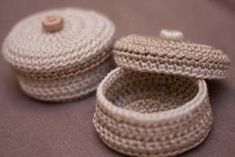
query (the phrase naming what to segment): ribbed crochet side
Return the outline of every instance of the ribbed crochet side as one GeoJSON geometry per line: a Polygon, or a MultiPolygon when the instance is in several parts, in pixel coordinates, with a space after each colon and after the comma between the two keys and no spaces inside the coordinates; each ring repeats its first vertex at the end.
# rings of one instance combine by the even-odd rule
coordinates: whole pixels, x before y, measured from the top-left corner
{"type": "Polygon", "coordinates": [[[204,80],[196,80],[178,76],[161,74],[145,73],[136,72],[120,68],[117,68],[108,74],[98,87],[97,94],[97,100],[96,111],[94,117],[94,125],[102,141],[112,148],[124,154],[135,156],[151,156],[158,157],[173,156],[186,151],[196,146],[204,140],[211,129],[212,121],[212,113],[207,93],[207,87],[204,80]]]}
{"type": "Polygon", "coordinates": [[[227,55],[222,52],[222,50],[216,49],[210,46],[185,42],[154,38],[147,37],[136,35],[131,35],[121,38],[119,41],[115,42],[113,51],[115,61],[119,66],[130,69],[145,72],[162,73],[169,74],[173,74],[191,77],[203,79],[221,79],[225,78],[231,62],[227,55]]]}
{"type": "Polygon", "coordinates": [[[110,70],[113,66],[112,60],[106,60],[105,62],[98,66],[84,73],[76,75],[62,79],[54,80],[38,80],[28,79],[23,76],[18,75],[18,80],[21,87],[25,93],[36,99],[46,101],[65,101],[74,99],[79,98],[88,94],[96,90],[97,86],[102,80],[105,76],[110,70]]]}

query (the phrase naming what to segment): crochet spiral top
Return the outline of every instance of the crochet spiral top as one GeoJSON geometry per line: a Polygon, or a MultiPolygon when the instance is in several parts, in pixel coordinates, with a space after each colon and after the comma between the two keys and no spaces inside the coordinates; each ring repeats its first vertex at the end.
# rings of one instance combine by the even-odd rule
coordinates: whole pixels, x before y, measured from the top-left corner
{"type": "Polygon", "coordinates": [[[90,10],[86,10],[79,8],[64,8],[60,9],[48,10],[27,17],[15,25],[6,38],[3,47],[3,54],[5,58],[12,66],[16,74],[19,83],[24,92],[34,98],[45,101],[61,101],[79,98],[95,90],[97,86],[104,77],[110,70],[112,63],[110,60],[111,50],[115,28],[112,22],[107,18],[99,13],[90,10]]]}
{"type": "Polygon", "coordinates": [[[109,48],[114,32],[114,25],[107,18],[100,14],[93,11],[87,10],[67,8],[68,9],[59,9],[41,12],[30,16],[19,22],[11,31],[5,41],[3,47],[3,54],[8,62],[17,70],[25,75],[25,76],[35,78],[43,78],[47,79],[48,77],[52,78],[59,75],[61,76],[68,77],[70,73],[79,73],[90,69],[107,58],[110,53],[105,49],[109,48]],[[56,32],[48,32],[43,29],[42,22],[45,18],[52,16],[60,16],[63,20],[63,28],[56,32]]]}
{"type": "Polygon", "coordinates": [[[183,36],[180,32],[171,33],[166,31],[163,31],[160,38],[156,38],[146,37],[138,35],[131,35],[122,38],[114,44],[114,48],[113,51],[115,55],[114,57],[117,64],[122,67],[145,72],[153,72],[170,74],[174,74],[193,77],[197,78],[210,79],[221,79],[225,77],[228,70],[230,64],[230,60],[227,55],[222,52],[222,50],[216,49],[210,46],[181,41],[183,36]]]}

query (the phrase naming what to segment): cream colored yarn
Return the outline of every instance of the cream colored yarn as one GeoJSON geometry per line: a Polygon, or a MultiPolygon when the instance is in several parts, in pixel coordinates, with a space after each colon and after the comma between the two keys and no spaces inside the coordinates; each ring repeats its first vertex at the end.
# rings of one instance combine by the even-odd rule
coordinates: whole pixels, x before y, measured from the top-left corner
{"type": "Polygon", "coordinates": [[[19,75],[18,76],[19,83],[22,89],[30,96],[40,100],[49,101],[56,101],[69,100],[82,97],[96,90],[97,86],[102,80],[106,74],[110,71],[112,64],[111,60],[110,60],[105,61],[105,62],[89,71],[80,74],[73,77],[69,77],[64,79],[50,80],[40,80],[28,79],[19,75]]]}
{"type": "Polygon", "coordinates": [[[145,72],[150,72],[181,75],[183,76],[192,77],[206,79],[221,79],[225,78],[230,65],[230,60],[227,55],[220,50],[214,48],[210,46],[185,42],[180,41],[183,36],[179,34],[178,38],[174,33],[163,31],[160,35],[164,38],[156,38],[146,37],[138,35],[131,35],[122,38],[114,44],[113,52],[115,61],[119,66],[130,69],[145,72]]]}
{"type": "Polygon", "coordinates": [[[213,120],[212,112],[207,92],[207,87],[206,82],[202,79],[220,79],[225,78],[231,61],[225,53],[210,46],[185,42],[183,42],[183,33],[176,31],[163,30],[160,34],[160,38],[153,38],[136,35],[131,35],[116,41],[113,47],[114,57],[115,61],[119,67],[114,70],[106,76],[99,86],[97,92],[97,103],[93,121],[97,132],[100,137],[105,144],[117,151],[130,156],[151,157],[162,157],[175,156],[195,147],[205,139],[210,131],[213,120]]]}
{"type": "Polygon", "coordinates": [[[197,80],[179,76],[143,72],[141,73],[121,68],[117,68],[106,76],[97,89],[97,100],[96,111],[94,117],[94,125],[102,141],[110,147],[124,154],[135,156],[163,157],[176,155],[186,151],[196,146],[204,140],[211,128],[212,122],[212,113],[207,94],[207,87],[204,80],[197,80]]]}
{"type": "Polygon", "coordinates": [[[46,11],[29,16],[21,21],[14,27],[6,38],[3,47],[3,54],[5,58],[12,66],[16,72],[21,86],[24,91],[33,97],[42,100],[53,101],[68,100],[66,99],[76,98],[95,90],[97,85],[110,69],[109,66],[110,50],[115,29],[111,21],[102,15],[93,11],[76,8],[65,8],[46,11]],[[60,31],[52,33],[44,32],[42,26],[42,22],[46,17],[53,15],[63,17],[64,22],[63,27],[60,31]]]}

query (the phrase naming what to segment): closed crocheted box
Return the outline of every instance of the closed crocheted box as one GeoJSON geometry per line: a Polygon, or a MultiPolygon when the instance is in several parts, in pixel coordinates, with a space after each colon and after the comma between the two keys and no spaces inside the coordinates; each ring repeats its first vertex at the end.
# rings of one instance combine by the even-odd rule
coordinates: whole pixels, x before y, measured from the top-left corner
{"type": "Polygon", "coordinates": [[[122,38],[113,45],[114,59],[119,67],[114,70],[106,76],[99,86],[97,92],[97,103],[93,121],[97,132],[104,143],[115,150],[131,156],[149,156],[159,157],[174,156],[184,152],[200,144],[207,136],[211,128],[213,118],[208,96],[206,82],[202,79],[221,79],[225,77],[230,64],[229,58],[221,51],[209,46],[181,41],[183,34],[180,32],[173,32],[163,31],[160,38],[152,38],[136,35],[132,35],[122,38]]]}
{"type": "Polygon", "coordinates": [[[111,48],[115,28],[112,22],[104,16],[96,12],[89,10],[85,10],[77,8],[63,8],[61,9],[49,10],[32,15],[18,22],[6,38],[3,47],[3,54],[5,58],[12,66],[17,76],[20,85],[24,92],[33,97],[40,100],[51,101],[58,101],[78,98],[95,90],[98,84],[109,71],[112,63],[110,60],[110,46],[111,48]]]}

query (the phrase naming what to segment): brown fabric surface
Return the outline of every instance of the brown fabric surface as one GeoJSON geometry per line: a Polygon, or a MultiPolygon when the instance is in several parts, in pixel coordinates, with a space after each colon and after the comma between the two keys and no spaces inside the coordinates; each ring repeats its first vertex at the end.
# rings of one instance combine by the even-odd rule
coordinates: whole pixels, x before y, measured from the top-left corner
{"type": "MultiPolygon", "coordinates": [[[[235,48],[234,44],[235,38],[235,2],[231,0],[207,0],[203,1],[191,0],[174,1],[166,0],[131,1],[125,0],[118,1],[104,0],[100,1],[76,0],[62,0],[52,1],[42,0],[38,1],[26,0],[0,0],[0,42],[2,42],[7,33],[16,22],[26,16],[32,13],[49,8],[69,6],[79,6],[93,9],[103,13],[112,19],[116,25],[117,31],[116,38],[132,33],[153,36],[158,36],[159,32],[161,28],[169,28],[178,29],[183,31],[186,39],[199,43],[209,44],[221,49],[228,54],[232,61],[228,79],[221,81],[208,81],[209,89],[209,93],[214,114],[214,122],[212,130],[205,142],[195,149],[183,154],[182,156],[195,157],[203,156],[218,157],[233,157],[235,153],[235,75],[235,48]]],[[[47,156],[54,157],[98,157],[123,156],[105,146],[98,138],[92,123],[95,101],[95,94],[78,101],[64,104],[55,104],[43,103],[30,98],[23,94],[18,85],[12,71],[0,55],[0,157],[33,157],[31,156],[43,157],[47,156]]]]}

